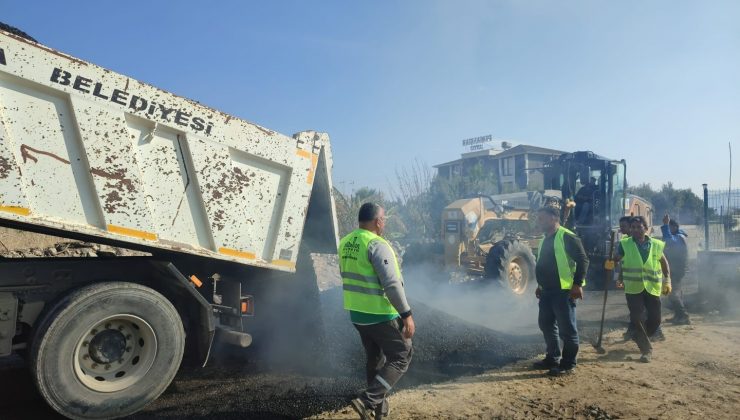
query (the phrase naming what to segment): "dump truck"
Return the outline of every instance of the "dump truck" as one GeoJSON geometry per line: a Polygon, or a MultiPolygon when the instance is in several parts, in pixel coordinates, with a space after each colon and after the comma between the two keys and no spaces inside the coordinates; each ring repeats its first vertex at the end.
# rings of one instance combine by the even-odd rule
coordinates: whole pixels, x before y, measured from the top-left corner
{"type": "Polygon", "coordinates": [[[315,326],[311,313],[290,305],[318,297],[315,274],[311,272],[310,252],[336,253],[337,227],[331,180],[332,158],[329,137],[324,133],[306,130],[290,137],[224,113],[42,45],[20,34],[0,30],[0,226],[143,251],[151,256],[124,258],[0,258],[0,357],[24,357],[40,394],[55,411],[70,418],[94,419],[129,416],[159,396],[172,381],[184,357],[205,366],[215,340],[245,348],[255,340],[275,333],[273,313],[289,313],[293,321],[315,326]]]}
{"type": "Polygon", "coordinates": [[[545,204],[563,208],[564,200],[571,200],[576,204],[572,210],[562,212],[562,224],[579,234],[590,260],[587,283],[591,289],[603,287],[603,263],[608,253],[610,232],[618,230],[619,218],[626,215],[644,215],[652,227],[653,207],[650,202],[638,196],[626,193],[626,161],[612,160],[588,151],[581,151],[564,154],[546,163],[542,169],[547,189],[489,196],[481,196],[457,200],[444,208],[442,215],[442,241],[444,245],[444,266],[453,278],[461,278],[465,281],[474,280],[495,281],[515,295],[526,295],[536,288],[535,269],[535,256],[542,235],[533,223],[532,213],[545,204]]]}

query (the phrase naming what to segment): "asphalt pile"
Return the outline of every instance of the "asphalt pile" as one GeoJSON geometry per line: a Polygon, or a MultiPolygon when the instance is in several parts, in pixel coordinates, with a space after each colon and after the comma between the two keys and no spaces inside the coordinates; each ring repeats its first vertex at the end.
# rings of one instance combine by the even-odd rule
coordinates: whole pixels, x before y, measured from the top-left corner
{"type": "MultiPolygon", "coordinates": [[[[171,387],[156,401],[134,419],[191,417],[229,419],[234,418],[301,418],[342,407],[364,387],[364,373],[365,357],[358,334],[350,322],[347,312],[343,310],[341,286],[323,291],[319,296],[323,331],[289,331],[294,336],[293,357],[283,349],[272,349],[268,342],[237,352],[232,348],[217,348],[208,368],[183,368],[171,387]]],[[[411,299],[417,330],[413,340],[415,350],[409,371],[395,388],[401,389],[421,384],[445,381],[464,375],[474,374],[534,355],[540,351],[541,343],[532,339],[503,334],[466,321],[411,299]]]]}
{"type": "MultiPolygon", "coordinates": [[[[417,331],[413,339],[414,353],[410,371],[403,379],[402,385],[408,385],[446,380],[462,375],[474,374],[535,355],[539,349],[536,342],[531,339],[500,333],[473,323],[465,321],[455,316],[410,299],[417,331]]],[[[342,288],[335,288],[321,293],[321,303],[324,317],[326,346],[332,353],[331,367],[337,372],[351,373],[364,366],[364,352],[357,332],[349,321],[349,316],[342,308],[342,288]]]]}

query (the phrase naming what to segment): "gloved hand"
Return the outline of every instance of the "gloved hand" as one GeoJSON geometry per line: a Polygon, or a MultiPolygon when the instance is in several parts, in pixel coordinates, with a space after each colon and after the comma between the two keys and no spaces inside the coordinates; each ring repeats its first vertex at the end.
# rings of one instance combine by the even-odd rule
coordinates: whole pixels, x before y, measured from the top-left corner
{"type": "Polygon", "coordinates": [[[535,291],[535,295],[537,299],[540,299],[541,295],[541,288],[538,286],[535,291]]]}
{"type": "Polygon", "coordinates": [[[615,266],[615,264],[614,260],[607,259],[604,263],[604,269],[610,271],[614,270],[615,266]]]}
{"type": "Polygon", "coordinates": [[[671,293],[672,292],[672,288],[671,279],[667,277],[663,279],[662,292],[663,295],[667,295],[671,293]]]}
{"type": "Polygon", "coordinates": [[[623,289],[624,287],[624,282],[621,280],[617,280],[616,283],[616,288],[619,289],[623,289]]]}
{"type": "Polygon", "coordinates": [[[565,199],[565,207],[574,208],[576,205],[575,201],[574,201],[569,198],[565,199]]]}

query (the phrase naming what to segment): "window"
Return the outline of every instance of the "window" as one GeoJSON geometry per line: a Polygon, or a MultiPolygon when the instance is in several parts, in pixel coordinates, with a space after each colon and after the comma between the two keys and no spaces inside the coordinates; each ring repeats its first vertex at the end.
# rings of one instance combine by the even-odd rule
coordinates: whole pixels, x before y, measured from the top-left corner
{"type": "Polygon", "coordinates": [[[514,159],[513,157],[509,157],[502,160],[502,175],[506,176],[510,176],[513,175],[514,159]]]}

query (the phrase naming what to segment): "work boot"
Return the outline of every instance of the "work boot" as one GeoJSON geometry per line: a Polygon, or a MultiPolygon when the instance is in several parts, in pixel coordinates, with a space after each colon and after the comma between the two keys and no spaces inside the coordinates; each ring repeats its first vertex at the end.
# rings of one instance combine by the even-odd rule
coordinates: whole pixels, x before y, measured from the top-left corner
{"type": "Polygon", "coordinates": [[[371,410],[368,409],[360,398],[356,398],[351,401],[352,407],[359,416],[360,420],[372,420],[371,414],[371,410]]]}
{"type": "Polygon", "coordinates": [[[379,420],[384,418],[388,418],[390,413],[390,408],[387,399],[384,399],[382,404],[378,405],[375,409],[374,412],[375,420],[379,420]]]}
{"type": "Polygon", "coordinates": [[[640,358],[640,362],[645,363],[650,363],[652,358],[652,353],[650,352],[645,352],[647,353],[643,353],[640,358]]]}
{"type": "Polygon", "coordinates": [[[548,376],[552,376],[555,377],[571,375],[571,374],[575,373],[575,366],[570,366],[572,367],[554,367],[550,369],[547,373],[548,376]]]}
{"type": "Polygon", "coordinates": [[[650,342],[652,342],[665,341],[666,339],[661,329],[658,329],[653,335],[649,337],[650,342]]]}
{"type": "Polygon", "coordinates": [[[533,368],[539,370],[550,370],[550,369],[559,367],[559,362],[555,361],[555,360],[547,358],[544,359],[539,361],[534,362],[533,364],[533,368]]]}

